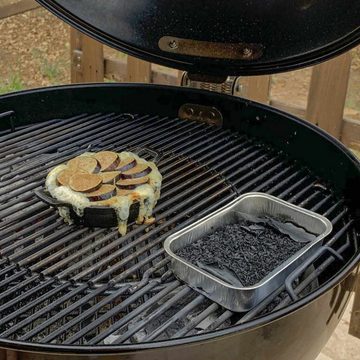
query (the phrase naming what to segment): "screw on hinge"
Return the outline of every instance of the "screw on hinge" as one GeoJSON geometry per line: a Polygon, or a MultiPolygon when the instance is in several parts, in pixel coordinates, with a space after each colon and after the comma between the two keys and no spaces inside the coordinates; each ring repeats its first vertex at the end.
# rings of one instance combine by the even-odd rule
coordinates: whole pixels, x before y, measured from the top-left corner
{"type": "Polygon", "coordinates": [[[178,44],[176,40],[173,40],[169,41],[168,45],[170,49],[175,50],[178,48],[178,44]]]}

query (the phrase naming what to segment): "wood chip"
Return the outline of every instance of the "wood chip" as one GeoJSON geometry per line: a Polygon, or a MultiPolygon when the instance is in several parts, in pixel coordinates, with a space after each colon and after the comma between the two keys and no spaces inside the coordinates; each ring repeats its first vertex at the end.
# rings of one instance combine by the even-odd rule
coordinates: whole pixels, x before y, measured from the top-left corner
{"type": "Polygon", "coordinates": [[[98,161],[94,158],[87,156],[80,156],[68,161],[67,165],[70,171],[71,170],[76,171],[80,170],[85,171],[91,174],[99,172],[100,168],[98,161]]]}
{"type": "Polygon", "coordinates": [[[118,154],[114,152],[110,151],[102,151],[95,154],[95,157],[99,163],[101,167],[101,171],[111,171],[115,170],[118,166],[120,162],[120,160],[118,154]]]}
{"type": "Polygon", "coordinates": [[[69,185],[72,190],[79,192],[91,192],[96,190],[100,187],[102,183],[102,179],[101,176],[95,174],[77,173],[72,176],[69,181],[69,185]]]}

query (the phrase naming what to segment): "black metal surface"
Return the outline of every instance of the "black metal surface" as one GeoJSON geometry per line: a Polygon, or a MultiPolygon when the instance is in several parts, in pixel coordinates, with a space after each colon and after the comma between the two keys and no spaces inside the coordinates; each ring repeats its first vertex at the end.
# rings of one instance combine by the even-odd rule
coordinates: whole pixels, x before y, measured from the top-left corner
{"type": "MultiPolygon", "coordinates": [[[[288,181],[304,179],[310,185],[315,179],[304,169],[298,168],[262,146],[256,145],[245,136],[223,130],[207,128],[203,125],[151,117],[139,117],[138,131],[151,119],[151,128],[158,130],[165,121],[177,125],[150,140],[149,144],[159,149],[167,149],[180,154],[180,158],[169,155],[160,162],[160,169],[164,176],[163,197],[156,209],[157,226],[144,233],[145,226],[135,227],[124,237],[119,237],[116,230],[92,230],[66,225],[52,213],[48,215],[51,220],[48,225],[36,225],[35,230],[16,225],[23,208],[17,208],[1,222],[1,256],[11,262],[3,265],[0,284],[3,289],[0,324],[2,337],[42,343],[56,342],[66,344],[75,344],[79,343],[98,344],[121,329],[125,331],[114,338],[115,344],[125,342],[153,321],[160,321],[152,332],[144,335],[142,342],[176,337],[177,332],[183,335],[194,334],[194,329],[211,309],[211,314],[218,314],[202,332],[221,328],[222,324],[232,325],[235,315],[209,303],[203,296],[197,295],[190,289],[171,279],[161,243],[168,234],[225,203],[236,196],[230,183],[239,184],[242,191],[256,190],[278,195],[282,192],[282,198],[289,198],[288,181]],[[186,322],[173,332],[167,332],[176,322],[181,321],[193,310],[205,306],[203,311],[196,312],[196,321],[186,322]],[[131,328],[127,328],[130,321],[146,314],[155,304],[157,309],[131,328]],[[149,271],[152,277],[139,286],[139,282],[149,271]],[[176,289],[181,289],[162,304],[162,299],[176,289]],[[170,311],[170,315],[164,318],[163,314],[170,311]],[[15,225],[9,235],[8,228],[15,225]],[[284,183],[279,189],[279,179],[284,183]],[[75,281],[78,285],[74,286],[71,281],[75,281]],[[20,238],[17,231],[22,231],[20,238]],[[160,261],[162,266],[157,268],[160,261]]],[[[315,200],[327,200],[322,207],[324,212],[337,202],[329,193],[312,186],[294,201],[310,208],[315,200]]],[[[335,229],[343,228],[345,222],[352,227],[341,205],[328,214],[334,220],[339,213],[343,215],[334,223],[335,229]]],[[[119,121],[110,115],[96,117],[88,125],[89,129],[93,123],[111,128],[119,121]]],[[[112,132],[109,139],[119,150],[124,146],[127,133],[122,129],[118,133],[112,132]]],[[[36,165],[30,158],[25,166],[40,167],[42,178],[53,165],[45,160],[36,165]]],[[[42,185],[42,180],[34,182],[31,177],[25,180],[32,185],[19,196],[23,197],[28,193],[32,199],[32,190],[42,185]]],[[[3,209],[1,214],[8,214],[7,200],[12,199],[12,191],[6,191],[3,187],[2,203],[3,209]]],[[[14,156],[9,161],[4,157],[0,163],[1,168],[8,168],[8,162],[24,166],[21,160],[14,156]]],[[[34,136],[29,128],[27,138],[35,142],[48,133],[44,125],[40,134],[34,136]]],[[[22,186],[13,184],[14,178],[18,172],[12,169],[13,177],[6,180],[3,185],[11,185],[15,192],[22,186]]],[[[42,212],[47,207],[37,202],[39,215],[32,222],[43,221],[42,212]]],[[[58,120],[56,135],[66,126],[69,135],[73,129],[58,120]]],[[[44,143],[38,151],[47,155],[49,147],[44,143]]],[[[58,151],[55,162],[62,160],[64,155],[58,151]]],[[[145,141],[141,133],[137,138],[138,145],[145,141]]],[[[101,148],[107,139],[103,137],[97,146],[101,148]]],[[[9,146],[11,138],[2,142],[4,147],[9,146]]],[[[80,142],[88,144],[85,135],[80,142]]],[[[86,135],[87,127],[82,127],[82,132],[86,135]]],[[[301,186],[295,193],[299,193],[305,186],[301,186]]],[[[82,122],[86,123],[87,116],[83,116],[82,122]]],[[[350,242],[345,250],[353,246],[350,242]]],[[[136,130],[133,124],[130,131],[136,130]]]]}
{"type": "MultiPolygon", "coordinates": [[[[278,152],[275,145],[263,144],[255,134],[246,111],[252,112],[254,106],[244,100],[198,93],[196,96],[224,101],[224,106],[238,108],[226,118],[228,128],[218,129],[169,117],[152,115],[136,116],[134,120],[122,122],[120,114],[106,114],[80,115],[62,120],[53,120],[3,135],[0,144],[0,250],[0,346],[53,351],[96,352],[117,351],[184,344],[211,339],[267,324],[305,304],[337,285],[359,261],[358,239],[353,218],[356,208],[346,207],[346,181],[341,177],[337,183],[322,181],[314,172],[288,155],[295,151],[291,141],[286,151],[278,152]],[[305,269],[299,269],[295,277],[249,313],[239,316],[223,309],[176,281],[169,270],[161,243],[170,233],[225,204],[236,196],[236,192],[263,191],[328,216],[334,226],[334,231],[326,244],[332,252],[323,247],[314,262],[305,269]],[[91,145],[92,150],[113,146],[119,150],[130,145],[149,146],[167,155],[158,164],[164,179],[161,199],[155,211],[157,222],[153,227],[133,226],[125,237],[119,237],[116,230],[92,229],[64,225],[56,212],[34,198],[33,190],[42,187],[45,176],[50,168],[84,151],[91,145]],[[113,346],[104,346],[104,339],[113,346]],[[247,135],[242,129],[250,129],[247,135]],[[306,295],[309,288],[312,294],[306,295]]],[[[51,97],[51,91],[12,95],[0,99],[0,112],[20,100],[14,123],[23,125],[28,106],[32,108],[34,97],[47,98],[47,110],[39,100],[37,119],[43,121],[53,106],[52,101],[62,101],[65,93],[73,95],[72,106],[78,110],[82,102],[91,104],[82,91],[93,91],[100,105],[109,86],[101,86],[102,92],[96,87],[74,87],[54,90],[55,98],[51,97]]],[[[152,106],[161,113],[174,104],[166,101],[170,93],[175,91],[179,102],[184,95],[182,90],[150,88],[148,99],[142,103],[144,110],[156,90],[159,96],[152,106]]],[[[142,88],[123,87],[111,86],[113,97],[121,89],[124,103],[137,99],[142,88]]],[[[276,117],[287,139],[285,115],[256,107],[258,116],[276,117]]],[[[299,122],[298,132],[313,131],[320,153],[329,140],[299,122]]],[[[345,175],[355,178],[356,169],[351,170],[352,158],[344,153],[342,168],[349,167],[345,175]]],[[[334,153],[340,158],[341,147],[334,143],[334,153]]],[[[267,128],[266,124],[254,118],[254,125],[267,128]]],[[[322,164],[321,174],[326,170],[326,165],[322,164]]],[[[306,145],[311,148],[312,136],[306,145]]],[[[196,95],[190,91],[189,97],[196,95]]]]}
{"type": "MultiPolygon", "coordinates": [[[[344,52],[360,42],[360,3],[356,0],[331,0],[331,6],[327,0],[272,0],[254,1],[238,0],[216,1],[178,1],[170,3],[165,0],[120,0],[114,1],[88,0],[37,0],[43,5],[73,26],[106,44],[146,60],[196,73],[231,75],[248,75],[278,72],[298,68],[322,61],[344,52]],[[212,58],[207,55],[199,56],[195,55],[207,51],[212,45],[193,43],[190,47],[192,55],[181,55],[180,46],[168,46],[170,51],[160,50],[159,41],[165,37],[186,39],[213,43],[212,58]],[[238,56],[246,55],[241,59],[225,59],[233,52],[238,56]],[[247,56],[252,48],[254,55],[247,56]],[[234,46],[240,47],[235,52],[234,46]]],[[[171,40],[165,40],[165,47],[171,40]]]]}

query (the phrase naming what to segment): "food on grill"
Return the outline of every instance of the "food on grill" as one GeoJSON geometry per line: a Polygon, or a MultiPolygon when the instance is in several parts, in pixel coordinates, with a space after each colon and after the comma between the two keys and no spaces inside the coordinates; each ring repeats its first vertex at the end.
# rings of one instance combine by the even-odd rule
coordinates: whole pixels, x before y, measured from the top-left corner
{"type": "MultiPolygon", "coordinates": [[[[70,178],[76,173],[72,170],[67,170],[67,169],[60,172],[57,177],[58,184],[64,186],[68,186],[69,184],[70,178]]],[[[81,171],[77,172],[80,173],[80,172],[81,171]]]]}
{"type": "Polygon", "coordinates": [[[97,173],[100,169],[100,167],[98,162],[95,158],[88,156],[80,156],[73,159],[72,159],[67,163],[68,169],[75,171],[81,170],[90,173],[97,173]]]}
{"type": "Polygon", "coordinates": [[[123,179],[117,182],[116,185],[117,185],[119,189],[127,189],[129,190],[134,189],[137,187],[145,184],[148,183],[149,179],[147,176],[145,177],[136,178],[130,179],[123,179]]]}
{"type": "Polygon", "coordinates": [[[136,166],[137,165],[137,161],[135,159],[131,158],[126,158],[120,162],[116,170],[123,172],[128,170],[136,166]]]}
{"type": "Polygon", "coordinates": [[[133,190],[121,189],[118,188],[117,191],[117,195],[120,196],[126,196],[132,194],[134,194],[133,190]]]}
{"type": "Polygon", "coordinates": [[[123,170],[121,173],[120,177],[123,179],[129,179],[140,178],[145,176],[151,172],[152,170],[150,166],[148,164],[144,163],[140,164],[140,163],[130,169],[125,171],[123,170]]]}
{"type": "Polygon", "coordinates": [[[75,191],[80,192],[89,192],[97,190],[101,185],[102,184],[102,180],[101,176],[95,174],[77,173],[75,172],[71,177],[70,175],[69,184],[70,188],[75,191]]]}
{"type": "Polygon", "coordinates": [[[113,184],[119,180],[120,178],[120,172],[118,171],[109,171],[111,172],[107,172],[99,173],[100,177],[101,176],[103,184],[113,184]]]}
{"type": "Polygon", "coordinates": [[[180,257],[233,286],[241,287],[254,285],[263,279],[276,268],[304,247],[307,243],[316,237],[312,234],[303,232],[299,235],[298,229],[290,228],[285,224],[265,219],[259,223],[255,223],[245,220],[239,223],[227,225],[217,229],[214,233],[209,234],[174,252],[180,257]]]}
{"type": "MultiPolygon", "coordinates": [[[[149,224],[153,222],[152,212],[160,196],[162,177],[154,163],[149,162],[130,152],[117,153],[108,151],[103,151],[98,153],[86,153],[52,169],[46,178],[46,187],[52,197],[62,202],[70,204],[77,215],[81,217],[84,213],[84,209],[92,206],[113,208],[117,215],[119,231],[122,235],[126,234],[130,208],[135,203],[139,203],[139,210],[136,222],[149,224]]],[[[69,207],[59,207],[59,213],[68,223],[72,223],[69,207]]]]}
{"type": "Polygon", "coordinates": [[[118,154],[114,152],[108,151],[104,151],[97,153],[94,157],[96,158],[100,165],[101,169],[102,172],[107,171],[111,171],[116,170],[120,162],[120,159],[118,154]]]}
{"type": "Polygon", "coordinates": [[[92,192],[86,194],[86,195],[90,201],[97,201],[106,200],[111,198],[116,195],[116,189],[115,185],[110,185],[106,184],[108,185],[103,185],[98,189],[92,192]]]}

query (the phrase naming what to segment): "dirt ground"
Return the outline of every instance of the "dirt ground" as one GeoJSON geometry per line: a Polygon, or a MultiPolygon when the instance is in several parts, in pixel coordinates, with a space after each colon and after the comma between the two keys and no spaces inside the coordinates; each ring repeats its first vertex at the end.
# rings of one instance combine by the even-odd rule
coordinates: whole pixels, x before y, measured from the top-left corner
{"type": "MultiPolygon", "coordinates": [[[[70,82],[69,27],[45,10],[39,9],[33,11],[2,20],[0,20],[0,93],[3,93],[30,88],[46,86],[57,84],[66,84],[70,82]]],[[[307,95],[311,74],[310,68],[273,76],[271,94],[272,98],[293,105],[305,106],[307,101],[307,95]]],[[[354,57],[347,101],[346,116],[360,120],[360,47],[353,51],[354,57]]],[[[105,53],[114,55],[118,57],[123,55],[106,48],[105,53]]],[[[0,6],[12,2],[17,0],[0,0],[0,6]]]]}

